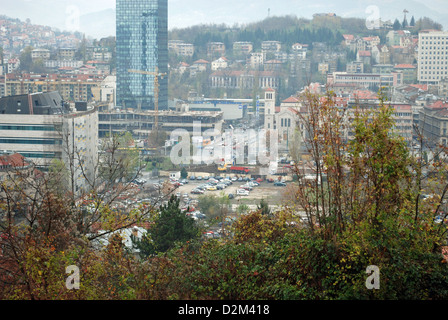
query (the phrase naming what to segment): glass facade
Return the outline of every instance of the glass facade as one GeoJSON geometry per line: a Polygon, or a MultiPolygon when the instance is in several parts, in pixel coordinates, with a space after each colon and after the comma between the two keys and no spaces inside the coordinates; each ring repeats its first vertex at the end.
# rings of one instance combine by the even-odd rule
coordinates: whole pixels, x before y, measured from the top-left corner
{"type": "MultiPolygon", "coordinates": [[[[116,0],[116,43],[117,65],[117,105],[126,108],[136,108],[140,106],[142,110],[154,110],[154,103],[155,99],[154,90],[155,79],[154,75],[132,72],[128,70],[136,70],[140,72],[155,73],[157,66],[159,73],[168,73],[168,8],[167,0],[116,0]]],[[[163,79],[159,77],[159,110],[168,110],[168,79],[166,75],[163,79]]]]}

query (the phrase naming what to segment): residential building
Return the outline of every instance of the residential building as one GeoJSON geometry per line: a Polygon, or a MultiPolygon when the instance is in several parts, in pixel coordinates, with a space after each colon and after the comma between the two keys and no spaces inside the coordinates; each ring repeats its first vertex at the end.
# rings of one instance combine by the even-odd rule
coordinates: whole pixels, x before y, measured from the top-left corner
{"type": "Polygon", "coordinates": [[[117,105],[123,108],[130,108],[146,110],[154,110],[156,96],[158,96],[158,105],[159,110],[168,110],[168,76],[159,76],[168,73],[168,27],[167,0],[116,0],[116,45],[117,67],[117,105]],[[158,95],[155,93],[156,87],[155,74],[160,75],[157,77],[158,83],[158,95]]]}
{"type": "MultiPolygon", "coordinates": [[[[394,110],[392,117],[394,121],[394,125],[393,130],[405,140],[408,145],[411,144],[413,136],[413,109],[411,104],[391,102],[386,102],[386,104],[391,106],[394,110]]],[[[376,93],[371,91],[362,90],[354,93],[351,97],[347,104],[346,121],[350,122],[353,121],[355,111],[358,109],[366,109],[374,112],[379,110],[380,102],[376,93]]],[[[354,135],[352,127],[348,127],[347,136],[348,139],[352,139],[354,135]]]]}
{"type": "Polygon", "coordinates": [[[224,56],[226,52],[226,48],[224,43],[220,42],[211,42],[207,43],[207,56],[212,59],[216,57],[224,56]]]}
{"type": "Polygon", "coordinates": [[[387,45],[377,45],[372,47],[371,51],[373,62],[371,63],[382,64],[390,64],[391,58],[390,50],[389,49],[387,45]]]}
{"type": "Polygon", "coordinates": [[[438,82],[448,76],[448,32],[427,30],[429,31],[421,31],[419,34],[418,65],[418,80],[420,83],[433,84],[438,84],[438,82]]]}
{"type": "Polygon", "coordinates": [[[282,66],[282,61],[274,59],[270,60],[269,60],[265,62],[264,63],[264,70],[267,71],[273,71],[278,72],[281,70],[282,66]]]}
{"type": "Polygon", "coordinates": [[[54,69],[67,68],[78,69],[84,65],[82,64],[84,64],[82,60],[48,60],[44,62],[45,67],[49,69],[54,69]]]}
{"type": "Polygon", "coordinates": [[[61,60],[74,60],[77,49],[75,48],[59,48],[58,51],[58,59],[61,60]]]}
{"type": "Polygon", "coordinates": [[[238,41],[233,43],[233,54],[236,56],[245,56],[252,52],[253,50],[253,44],[252,42],[242,41],[238,41]]]}
{"type": "Polygon", "coordinates": [[[254,52],[250,53],[247,59],[246,63],[250,68],[254,69],[258,69],[262,66],[263,66],[266,55],[265,53],[261,52],[254,52]]]}
{"type": "Polygon", "coordinates": [[[48,75],[28,74],[17,75],[13,74],[7,74],[5,82],[5,95],[10,96],[35,93],[57,91],[62,97],[64,101],[71,101],[69,102],[82,101],[89,102],[93,100],[92,90],[100,85],[104,78],[104,76],[98,75],[64,75],[52,74],[48,75]]]}
{"type": "Polygon", "coordinates": [[[389,46],[400,46],[402,42],[402,38],[411,36],[410,31],[406,30],[392,30],[388,32],[386,36],[386,41],[389,46]]]}
{"type": "Polygon", "coordinates": [[[281,46],[282,46],[280,41],[262,41],[261,46],[261,51],[264,53],[273,53],[281,51],[281,46]]]}
{"type": "Polygon", "coordinates": [[[325,75],[329,72],[329,68],[330,68],[328,63],[319,63],[318,66],[318,72],[321,74],[325,74],[325,75]]]}
{"type": "Polygon", "coordinates": [[[168,50],[175,53],[177,55],[181,56],[192,57],[193,56],[195,51],[194,46],[193,44],[189,43],[185,43],[184,41],[180,40],[169,40],[168,43],[168,50]]]}
{"type": "Polygon", "coordinates": [[[49,59],[50,57],[50,51],[51,50],[38,48],[39,49],[33,49],[31,53],[31,57],[33,61],[39,60],[39,59],[44,61],[49,59]]]}
{"type": "Polygon", "coordinates": [[[448,103],[441,100],[439,100],[431,104],[425,106],[420,110],[419,119],[419,128],[422,130],[424,138],[426,139],[429,146],[436,146],[440,145],[447,146],[448,138],[448,103]]]}
{"type": "Polygon", "coordinates": [[[390,64],[377,64],[372,66],[372,73],[379,74],[387,74],[391,73],[394,69],[394,65],[390,64]]]}
{"type": "Polygon", "coordinates": [[[20,60],[16,58],[10,58],[12,59],[8,59],[7,66],[7,73],[12,73],[20,67],[20,60]]]}
{"type": "Polygon", "coordinates": [[[5,181],[5,180],[18,175],[22,176],[27,174],[27,176],[32,175],[34,171],[34,167],[31,162],[27,161],[25,157],[20,154],[11,152],[0,151],[0,182],[5,181]]]}
{"type": "Polygon", "coordinates": [[[96,102],[104,102],[109,103],[114,105],[116,100],[116,76],[115,76],[109,75],[111,76],[108,76],[101,82],[99,86],[94,87],[91,89],[93,97],[96,102]]]}
{"type": "Polygon", "coordinates": [[[370,65],[371,63],[371,52],[366,50],[362,50],[357,52],[357,61],[361,62],[366,65],[370,65]]]}
{"type": "Polygon", "coordinates": [[[226,69],[228,66],[228,60],[224,57],[220,57],[220,58],[213,61],[212,60],[211,66],[211,70],[214,71],[222,69],[226,69]]]}
{"type": "Polygon", "coordinates": [[[346,68],[346,72],[349,73],[364,73],[364,63],[359,61],[352,61],[354,62],[347,63],[346,68]]]}
{"type": "Polygon", "coordinates": [[[397,71],[401,71],[403,74],[403,83],[408,84],[416,83],[417,79],[417,67],[411,64],[398,64],[394,66],[394,70],[397,71]]]}
{"type": "Polygon", "coordinates": [[[190,76],[194,76],[198,73],[204,72],[210,69],[210,62],[208,61],[203,59],[199,59],[194,62],[193,63],[190,67],[190,76]]]}
{"type": "Polygon", "coordinates": [[[305,44],[296,43],[291,46],[292,52],[292,54],[296,57],[304,59],[306,59],[306,57],[308,49],[308,45],[306,44],[305,44]]]}

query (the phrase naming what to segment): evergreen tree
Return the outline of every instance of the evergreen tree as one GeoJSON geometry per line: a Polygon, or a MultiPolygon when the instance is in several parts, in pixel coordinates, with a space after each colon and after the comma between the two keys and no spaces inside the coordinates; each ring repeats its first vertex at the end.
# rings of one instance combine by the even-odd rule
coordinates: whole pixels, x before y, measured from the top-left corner
{"type": "Polygon", "coordinates": [[[159,216],[150,228],[145,236],[140,240],[133,238],[133,242],[136,248],[139,249],[142,256],[147,256],[159,253],[160,252],[165,252],[174,247],[177,242],[185,242],[199,237],[200,231],[193,218],[189,217],[179,207],[180,200],[176,197],[172,195],[167,205],[161,207],[159,216]]]}
{"type": "Polygon", "coordinates": [[[263,215],[268,215],[272,212],[271,211],[267,202],[263,199],[261,199],[260,203],[257,207],[257,208],[261,213],[263,215]]]}
{"type": "Polygon", "coordinates": [[[412,27],[416,26],[415,25],[415,20],[413,15],[410,21],[410,24],[408,24],[412,27]]]}
{"type": "Polygon", "coordinates": [[[400,30],[402,26],[401,25],[399,21],[397,20],[399,19],[395,19],[393,26],[393,30],[400,30]]]}
{"type": "Polygon", "coordinates": [[[188,173],[185,167],[183,167],[181,171],[181,177],[182,179],[186,179],[188,177],[188,173]]]}
{"type": "Polygon", "coordinates": [[[402,23],[402,29],[406,29],[404,28],[408,27],[408,23],[406,18],[405,17],[402,23]]]}

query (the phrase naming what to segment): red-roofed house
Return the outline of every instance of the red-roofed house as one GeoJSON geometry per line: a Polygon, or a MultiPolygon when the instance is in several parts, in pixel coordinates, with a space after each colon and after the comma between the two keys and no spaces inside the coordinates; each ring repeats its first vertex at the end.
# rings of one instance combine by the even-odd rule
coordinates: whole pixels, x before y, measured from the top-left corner
{"type": "Polygon", "coordinates": [[[212,60],[211,66],[211,70],[214,71],[222,69],[226,69],[228,66],[228,62],[227,58],[223,57],[221,57],[217,59],[213,61],[212,60]]]}
{"type": "Polygon", "coordinates": [[[7,177],[12,175],[28,173],[32,172],[32,167],[30,162],[26,161],[25,157],[17,153],[12,154],[6,154],[0,155],[0,181],[4,180],[7,177]]]}
{"type": "Polygon", "coordinates": [[[351,46],[350,45],[355,39],[354,35],[350,34],[344,34],[343,36],[344,40],[344,44],[347,46],[351,46]]]}
{"type": "Polygon", "coordinates": [[[362,50],[357,52],[357,61],[364,62],[362,63],[371,65],[371,57],[372,55],[370,51],[364,50],[362,50]]]}
{"type": "Polygon", "coordinates": [[[353,92],[352,99],[357,100],[355,101],[362,100],[378,100],[378,95],[372,91],[368,90],[358,90],[353,92]]]}
{"type": "Polygon", "coordinates": [[[206,71],[210,66],[210,62],[203,59],[200,59],[196,61],[190,66],[190,76],[193,76],[197,74],[195,73],[206,71]]]}

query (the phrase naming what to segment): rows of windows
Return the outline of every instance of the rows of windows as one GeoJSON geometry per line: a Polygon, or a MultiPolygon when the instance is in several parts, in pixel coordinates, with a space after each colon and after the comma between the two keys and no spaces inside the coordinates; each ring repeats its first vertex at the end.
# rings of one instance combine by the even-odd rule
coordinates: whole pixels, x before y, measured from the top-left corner
{"type": "Polygon", "coordinates": [[[41,125],[37,126],[30,125],[32,126],[16,125],[0,125],[0,130],[7,130],[26,131],[56,131],[56,128],[53,126],[43,126],[41,125]]]}
{"type": "Polygon", "coordinates": [[[58,139],[30,139],[10,138],[0,138],[0,143],[3,144],[21,144],[42,145],[62,145],[62,140],[58,139]]]}
{"type": "Polygon", "coordinates": [[[35,152],[37,153],[31,152],[17,152],[26,158],[30,158],[47,159],[60,158],[61,156],[61,154],[57,153],[43,153],[35,152]]]}

